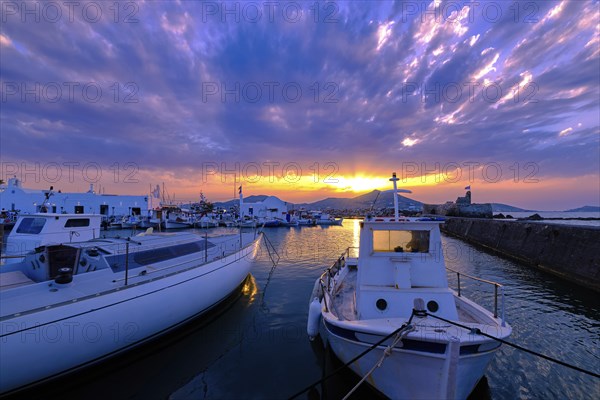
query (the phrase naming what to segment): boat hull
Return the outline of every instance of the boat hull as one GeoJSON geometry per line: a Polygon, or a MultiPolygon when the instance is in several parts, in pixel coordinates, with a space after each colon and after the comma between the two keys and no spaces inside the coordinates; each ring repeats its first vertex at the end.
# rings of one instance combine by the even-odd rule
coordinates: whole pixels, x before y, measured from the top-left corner
{"type": "MultiPolygon", "coordinates": [[[[401,348],[402,344],[396,346],[390,356],[386,357],[381,366],[375,369],[367,380],[370,385],[388,397],[395,399],[405,398],[416,399],[466,399],[482,377],[487,366],[492,359],[496,349],[474,354],[467,354],[458,356],[455,368],[451,367],[452,347],[449,342],[418,342],[409,340],[405,348],[401,348]]],[[[325,342],[342,362],[347,363],[374,344],[384,336],[375,336],[342,329],[322,319],[320,333],[325,342]],[[359,339],[366,336],[372,339],[365,341],[359,339]]],[[[382,357],[385,347],[379,346],[350,365],[353,372],[362,377],[376,365],[382,357]]]]}
{"type": "Polygon", "coordinates": [[[165,228],[168,229],[181,229],[192,228],[193,224],[185,222],[167,221],[165,223],[165,228]]]}
{"type": "Polygon", "coordinates": [[[253,257],[258,246],[258,239],[241,251],[203,265],[136,285],[132,285],[100,295],[42,310],[4,318],[0,323],[0,394],[14,392],[93,364],[142,344],[172,330],[207,311],[226,298],[242,283],[249,273],[253,257]]]}

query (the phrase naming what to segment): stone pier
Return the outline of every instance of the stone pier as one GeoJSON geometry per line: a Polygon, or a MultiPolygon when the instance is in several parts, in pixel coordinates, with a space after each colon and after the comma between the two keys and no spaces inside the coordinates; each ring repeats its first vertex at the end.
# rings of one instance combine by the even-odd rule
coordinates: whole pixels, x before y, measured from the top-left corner
{"type": "Polygon", "coordinates": [[[442,231],[506,257],[537,268],[567,280],[600,292],[600,228],[591,226],[574,226],[536,222],[447,217],[446,222],[441,226],[442,231]]]}

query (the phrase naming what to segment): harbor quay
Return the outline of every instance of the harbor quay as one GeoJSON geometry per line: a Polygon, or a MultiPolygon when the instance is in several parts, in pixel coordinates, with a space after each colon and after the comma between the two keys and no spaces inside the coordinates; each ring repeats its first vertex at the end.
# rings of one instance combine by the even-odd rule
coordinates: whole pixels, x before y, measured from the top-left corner
{"type": "Polygon", "coordinates": [[[536,268],[593,290],[600,291],[600,228],[593,226],[576,226],[539,222],[498,220],[475,218],[446,217],[445,223],[440,228],[445,233],[481,247],[492,252],[536,268]]]}

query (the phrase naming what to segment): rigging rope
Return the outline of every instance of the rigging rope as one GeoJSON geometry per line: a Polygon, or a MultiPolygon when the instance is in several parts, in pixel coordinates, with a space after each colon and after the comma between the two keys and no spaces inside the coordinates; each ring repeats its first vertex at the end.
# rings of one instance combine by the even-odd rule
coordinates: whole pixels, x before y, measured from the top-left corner
{"type": "Polygon", "coordinates": [[[479,328],[474,329],[472,328],[458,323],[426,312],[427,315],[444,322],[449,323],[475,333],[479,335],[487,337],[495,340],[507,345],[547,360],[564,366],[575,370],[592,376],[600,379],[600,374],[595,373],[576,366],[554,358],[545,355],[523,347],[514,343],[493,336],[482,332],[479,328]]]}

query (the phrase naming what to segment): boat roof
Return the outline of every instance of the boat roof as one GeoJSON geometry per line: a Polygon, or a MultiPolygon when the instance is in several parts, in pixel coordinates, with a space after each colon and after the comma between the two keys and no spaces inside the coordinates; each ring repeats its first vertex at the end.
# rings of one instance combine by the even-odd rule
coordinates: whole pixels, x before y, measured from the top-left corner
{"type": "Polygon", "coordinates": [[[84,214],[66,213],[68,214],[62,213],[31,213],[29,214],[20,214],[19,217],[37,217],[56,218],[54,219],[63,218],[95,218],[93,217],[99,218],[104,215],[98,214],[84,214]]]}

